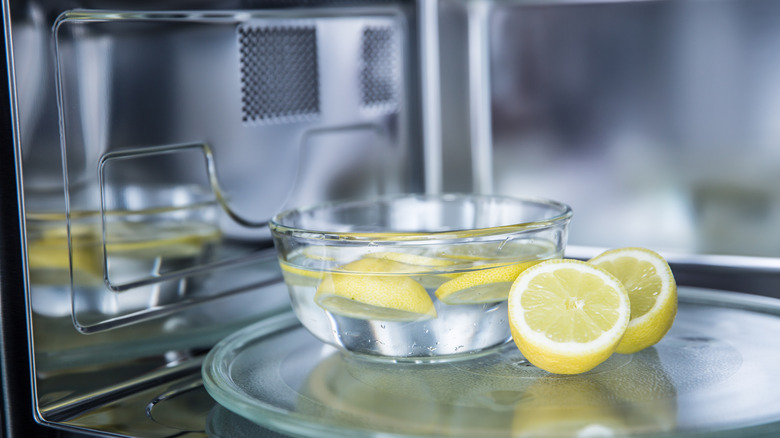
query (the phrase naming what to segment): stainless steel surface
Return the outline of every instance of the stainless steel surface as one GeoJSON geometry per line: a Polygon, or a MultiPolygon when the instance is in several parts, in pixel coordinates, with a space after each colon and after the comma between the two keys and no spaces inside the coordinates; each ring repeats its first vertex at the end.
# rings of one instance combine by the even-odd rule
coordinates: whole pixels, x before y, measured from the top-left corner
{"type": "Polygon", "coordinates": [[[286,308],[286,297],[263,224],[278,210],[327,199],[392,192],[480,192],[561,199],[574,207],[568,255],[585,259],[604,247],[648,245],[670,258],[678,282],[780,298],[780,153],[776,115],[780,109],[779,2],[772,0],[597,1],[345,0],[175,0],[132,2],[121,0],[2,0],[10,102],[3,106],[1,269],[4,396],[21,402],[6,407],[5,433],[12,436],[37,421],[45,425],[42,434],[57,435],[61,429],[134,436],[206,435],[206,413],[214,404],[193,379],[203,354],[227,333],[286,308]],[[181,403],[151,403],[162,398],[181,403]]]}
{"type": "Polygon", "coordinates": [[[25,273],[15,311],[27,318],[15,328],[16,343],[30,348],[29,375],[21,374],[21,391],[32,397],[30,418],[51,427],[132,436],[170,436],[182,427],[161,421],[160,409],[147,412],[146,405],[177,381],[198,375],[201,356],[221,338],[247,324],[290,308],[266,224],[271,215],[283,208],[327,199],[423,190],[415,5],[403,2],[225,2],[206,5],[193,0],[160,3],[76,2],[66,5],[44,0],[3,1],[9,33],[5,40],[10,59],[14,144],[4,144],[20,167],[16,180],[23,252],[17,254],[25,273]]]}

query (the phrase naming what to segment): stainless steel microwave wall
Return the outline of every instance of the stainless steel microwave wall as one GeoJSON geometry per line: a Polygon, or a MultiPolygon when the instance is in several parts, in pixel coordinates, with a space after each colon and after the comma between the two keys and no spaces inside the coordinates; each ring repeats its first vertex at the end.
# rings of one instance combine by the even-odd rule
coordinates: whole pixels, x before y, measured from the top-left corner
{"type": "Polygon", "coordinates": [[[780,257],[780,196],[777,115],[780,96],[780,29],[775,23],[780,3],[770,0],[660,1],[626,2],[251,0],[132,2],[120,0],[2,0],[5,58],[9,87],[4,87],[0,155],[0,279],[5,433],[13,437],[32,427],[51,437],[61,432],[143,436],[204,435],[205,418],[214,403],[198,384],[200,359],[217,341],[246,324],[286,312],[288,303],[264,223],[280,209],[324,200],[396,192],[486,192],[562,199],[574,206],[570,255],[585,258],[604,246],[644,245],[668,252],[681,281],[776,296],[780,257]]]}
{"type": "Polygon", "coordinates": [[[10,432],[20,416],[51,426],[139,436],[164,436],[195,428],[186,421],[204,422],[205,414],[190,406],[168,420],[162,409],[126,402],[165,381],[164,387],[186,386],[204,351],[230,331],[289,308],[266,224],[274,213],[288,207],[330,199],[423,190],[422,126],[416,12],[412,3],[364,2],[354,6],[340,2],[265,2],[203,6],[199,3],[62,5],[51,2],[3,2],[10,64],[13,139],[15,157],[7,161],[3,170],[15,170],[20,219],[23,282],[3,287],[3,295],[16,294],[19,315],[12,337],[31,352],[16,367],[20,380],[7,393],[30,393],[27,408],[8,404],[10,432]]]}

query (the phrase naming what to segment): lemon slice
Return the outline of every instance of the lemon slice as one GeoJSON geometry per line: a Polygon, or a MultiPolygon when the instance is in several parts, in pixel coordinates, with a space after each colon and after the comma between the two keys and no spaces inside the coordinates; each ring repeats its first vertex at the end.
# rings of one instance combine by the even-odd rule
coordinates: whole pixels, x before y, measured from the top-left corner
{"type": "Polygon", "coordinates": [[[350,256],[344,252],[348,249],[340,247],[316,246],[307,246],[289,254],[286,260],[279,259],[280,265],[285,282],[290,285],[316,287],[324,276],[326,271],[333,269],[336,264],[337,256],[350,256]]]}
{"type": "Polygon", "coordinates": [[[625,336],[615,351],[624,354],[631,354],[653,345],[662,339],[672,326],[677,312],[677,297],[676,284],[671,270],[664,258],[655,252],[644,248],[621,248],[604,252],[588,262],[608,271],[621,281],[628,293],[631,306],[631,318],[625,336]]]}
{"type": "Polygon", "coordinates": [[[301,286],[316,287],[324,276],[325,272],[321,269],[308,269],[296,266],[286,261],[281,260],[279,261],[284,280],[288,285],[297,286],[301,286]]]}
{"type": "Polygon", "coordinates": [[[391,321],[410,321],[435,318],[437,314],[431,298],[421,284],[405,275],[394,274],[399,269],[398,262],[386,259],[364,258],[343,266],[339,269],[345,272],[333,272],[325,274],[317,289],[314,299],[319,306],[335,314],[361,319],[391,321]]]}
{"type": "Polygon", "coordinates": [[[463,274],[452,279],[441,285],[435,292],[436,298],[448,305],[491,303],[506,300],[511,286],[519,274],[531,266],[540,262],[535,260],[511,265],[501,264],[490,264],[482,265],[483,269],[463,274]]]}
{"type": "Polygon", "coordinates": [[[427,289],[434,289],[450,279],[458,276],[458,273],[442,272],[456,268],[457,261],[410,252],[381,251],[383,252],[367,253],[364,258],[380,259],[386,260],[385,269],[394,269],[388,272],[417,274],[409,276],[427,289]]]}
{"type": "Polygon", "coordinates": [[[574,374],[589,371],[607,359],[612,354],[625,333],[630,317],[630,305],[628,295],[620,281],[606,271],[587,263],[575,260],[563,259],[545,261],[529,268],[520,274],[511,287],[508,300],[508,310],[509,322],[514,341],[527,360],[538,367],[555,374],[574,374]]]}

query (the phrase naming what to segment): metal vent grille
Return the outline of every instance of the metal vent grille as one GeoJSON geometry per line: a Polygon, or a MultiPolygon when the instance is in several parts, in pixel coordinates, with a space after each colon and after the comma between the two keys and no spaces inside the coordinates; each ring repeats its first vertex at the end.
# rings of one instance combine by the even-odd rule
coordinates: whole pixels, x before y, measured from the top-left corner
{"type": "Polygon", "coordinates": [[[310,119],[318,115],[320,110],[316,29],[312,26],[276,26],[268,27],[247,25],[238,28],[243,118],[243,122],[289,122],[310,119]]]}
{"type": "Polygon", "coordinates": [[[397,107],[399,90],[400,66],[398,40],[396,28],[389,26],[364,28],[362,36],[360,81],[361,85],[361,98],[363,106],[393,109],[397,107]]]}

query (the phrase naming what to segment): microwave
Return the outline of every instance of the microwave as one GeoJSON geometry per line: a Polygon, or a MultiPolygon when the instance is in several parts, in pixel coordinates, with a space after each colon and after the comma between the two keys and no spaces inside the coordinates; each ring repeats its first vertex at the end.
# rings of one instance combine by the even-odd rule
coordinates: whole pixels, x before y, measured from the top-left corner
{"type": "MultiPolygon", "coordinates": [[[[218,403],[204,387],[201,374],[205,357],[220,342],[259,324],[267,331],[296,329],[267,222],[279,211],[325,201],[400,193],[473,193],[560,199],[575,210],[566,256],[586,260],[608,247],[641,246],[657,249],[670,262],[679,286],[692,289],[693,301],[758,312],[770,331],[780,314],[780,124],[780,29],[776,25],[780,3],[773,0],[664,1],[330,0],[249,0],[133,2],[118,0],[2,0],[4,55],[0,160],[0,273],[4,436],[339,436],[338,429],[296,427],[297,413],[253,421],[218,403]]],[[[676,426],[636,433],[778,433],[780,414],[770,408],[720,423],[698,411],[683,384],[675,391],[676,426]]],[[[712,341],[704,351],[727,354],[732,364],[709,376],[720,383],[761,360],[734,343],[712,341]]],[[[379,427],[346,429],[343,436],[406,436],[379,427]]],[[[762,405],[778,407],[771,395],[756,395],[762,405]]],[[[455,429],[438,429],[429,435],[459,435],[455,429]]],[[[706,335],[689,335],[686,342],[706,342],[706,335]]],[[[738,407],[752,402],[728,393],[738,407]]],[[[332,393],[323,405],[340,403],[332,393]]]]}

